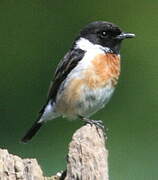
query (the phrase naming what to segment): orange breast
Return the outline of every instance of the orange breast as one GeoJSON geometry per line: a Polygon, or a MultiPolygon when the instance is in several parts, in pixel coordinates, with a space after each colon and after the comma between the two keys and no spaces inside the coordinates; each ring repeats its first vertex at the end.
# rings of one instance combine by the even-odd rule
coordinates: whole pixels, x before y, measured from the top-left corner
{"type": "Polygon", "coordinates": [[[120,60],[119,56],[115,55],[108,53],[110,54],[102,54],[98,55],[91,61],[91,65],[83,71],[82,72],[81,76],[73,78],[71,80],[68,84],[63,93],[61,97],[58,101],[57,107],[59,112],[63,112],[66,114],[72,115],[76,113],[77,115],[78,108],[76,108],[76,104],[79,102],[87,103],[85,101],[85,94],[89,92],[92,88],[92,90],[106,86],[108,83],[112,86],[115,86],[120,73],[120,60]],[[86,88],[89,87],[89,89],[86,88]]]}
{"type": "Polygon", "coordinates": [[[92,88],[94,88],[101,87],[105,85],[111,81],[112,85],[116,86],[117,82],[120,72],[120,58],[118,55],[110,54],[112,53],[108,53],[106,54],[101,54],[96,56],[92,62],[92,68],[91,68],[86,72],[86,76],[87,85],[92,88]]]}

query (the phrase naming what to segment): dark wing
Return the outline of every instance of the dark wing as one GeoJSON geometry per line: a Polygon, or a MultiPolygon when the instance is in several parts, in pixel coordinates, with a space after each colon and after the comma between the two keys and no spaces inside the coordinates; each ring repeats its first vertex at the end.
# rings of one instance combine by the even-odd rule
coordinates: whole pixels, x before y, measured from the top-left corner
{"type": "Polygon", "coordinates": [[[74,69],[78,63],[83,57],[85,52],[83,50],[79,49],[72,49],[74,50],[70,50],[59,63],[54,75],[54,80],[51,82],[50,87],[48,93],[48,98],[47,100],[53,99],[55,101],[58,90],[61,84],[66,78],[68,74],[73,70],[71,69],[74,69]]]}
{"type": "Polygon", "coordinates": [[[61,84],[66,78],[69,73],[75,68],[79,61],[83,58],[84,54],[84,51],[79,49],[72,49],[74,50],[70,50],[64,57],[63,60],[61,60],[56,70],[54,77],[54,81],[52,81],[49,90],[48,95],[47,102],[40,111],[39,114],[39,115],[36,121],[29,131],[28,131],[22,139],[22,142],[26,142],[30,140],[37,132],[40,128],[42,126],[43,122],[39,122],[40,119],[44,111],[46,106],[50,99],[51,99],[54,101],[56,100],[56,96],[59,88],[61,84]]]}

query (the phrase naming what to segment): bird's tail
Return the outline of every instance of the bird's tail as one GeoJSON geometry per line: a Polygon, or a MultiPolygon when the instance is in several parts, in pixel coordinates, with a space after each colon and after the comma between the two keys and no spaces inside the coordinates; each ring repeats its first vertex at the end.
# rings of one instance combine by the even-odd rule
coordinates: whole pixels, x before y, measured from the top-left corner
{"type": "Polygon", "coordinates": [[[44,121],[41,121],[41,119],[45,110],[46,105],[44,106],[43,106],[39,113],[39,115],[37,119],[30,129],[28,130],[21,140],[21,142],[26,143],[30,140],[32,139],[32,138],[38,131],[44,123],[44,121]]]}
{"type": "Polygon", "coordinates": [[[48,102],[46,105],[45,104],[41,110],[40,109],[39,115],[36,121],[30,129],[29,129],[25,135],[21,140],[21,141],[25,143],[32,139],[32,138],[38,131],[44,123],[48,120],[54,119],[59,116],[59,114],[55,112],[54,111],[54,107],[51,102],[52,101],[48,102]]]}
{"type": "Polygon", "coordinates": [[[33,125],[27,132],[21,140],[23,143],[27,143],[28,141],[32,139],[32,138],[38,131],[44,123],[45,122],[42,122],[36,121],[33,125]]]}

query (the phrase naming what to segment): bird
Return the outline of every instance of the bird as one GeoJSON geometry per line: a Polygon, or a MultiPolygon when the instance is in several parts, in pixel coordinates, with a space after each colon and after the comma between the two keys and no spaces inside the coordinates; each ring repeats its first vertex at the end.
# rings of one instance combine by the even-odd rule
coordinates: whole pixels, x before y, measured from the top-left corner
{"type": "Polygon", "coordinates": [[[95,113],[104,107],[109,101],[116,87],[119,78],[120,72],[120,50],[123,39],[131,38],[135,37],[135,34],[131,33],[124,32],[119,26],[113,23],[105,21],[94,21],[85,26],[78,34],[73,43],[70,49],[61,60],[58,65],[55,71],[53,80],[51,81],[47,97],[46,102],[40,111],[36,120],[32,127],[28,130],[21,140],[24,143],[28,142],[47,121],[55,119],[61,116],[66,117],[70,119],[81,119],[86,122],[90,123],[95,124],[96,120],[91,120],[90,117],[95,113]]]}

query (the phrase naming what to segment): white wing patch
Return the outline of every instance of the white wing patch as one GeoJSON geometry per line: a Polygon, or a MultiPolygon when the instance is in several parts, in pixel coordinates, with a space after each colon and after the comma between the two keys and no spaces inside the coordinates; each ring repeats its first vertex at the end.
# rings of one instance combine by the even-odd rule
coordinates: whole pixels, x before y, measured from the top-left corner
{"type": "Polygon", "coordinates": [[[44,112],[39,121],[39,123],[44,121],[51,120],[59,116],[59,114],[55,112],[54,108],[55,110],[55,103],[52,104],[50,100],[49,102],[45,108],[44,112]]]}

